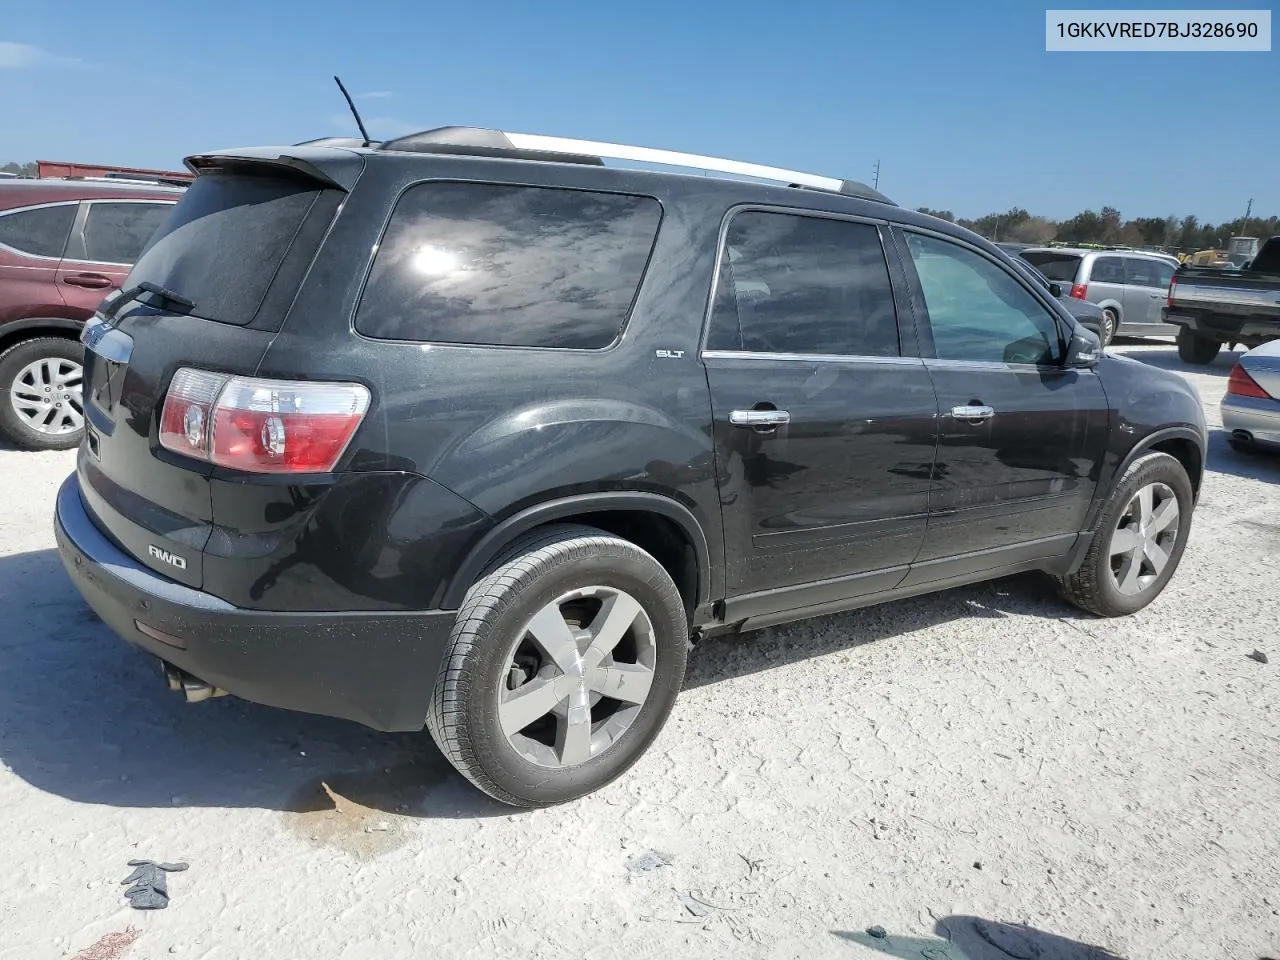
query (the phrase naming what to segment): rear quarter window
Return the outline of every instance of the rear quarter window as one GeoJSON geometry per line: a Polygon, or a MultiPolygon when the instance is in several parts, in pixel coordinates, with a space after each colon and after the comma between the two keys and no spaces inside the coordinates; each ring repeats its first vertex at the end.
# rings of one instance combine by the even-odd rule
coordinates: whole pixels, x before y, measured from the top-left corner
{"type": "Polygon", "coordinates": [[[621,333],[645,270],[662,215],[658,201],[649,197],[541,187],[433,181],[411,187],[400,197],[376,254],[356,315],[355,328],[364,335],[379,339],[485,345],[597,349],[611,345],[621,333]]]}
{"type": "Polygon", "coordinates": [[[1071,284],[1075,282],[1082,258],[1078,255],[1067,254],[1045,251],[1025,251],[1019,254],[1021,258],[1035,267],[1048,279],[1055,282],[1071,284]]]}

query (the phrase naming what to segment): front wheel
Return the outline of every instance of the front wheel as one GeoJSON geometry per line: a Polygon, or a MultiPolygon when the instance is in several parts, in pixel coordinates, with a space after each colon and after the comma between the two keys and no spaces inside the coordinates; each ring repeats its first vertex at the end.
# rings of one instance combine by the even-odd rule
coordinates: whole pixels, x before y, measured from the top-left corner
{"type": "Polygon", "coordinates": [[[1218,354],[1222,345],[1219,341],[1201,336],[1182,326],[1177,333],[1176,341],[1179,357],[1184,362],[1195,365],[1206,365],[1212,362],[1218,354]]]}
{"type": "Polygon", "coordinates": [[[1064,595],[1072,603],[1099,616],[1112,617],[1135,613],[1160,595],[1179,564],[1189,535],[1194,498],[1189,477],[1180,462],[1170,455],[1154,452],[1139,456],[1124,473],[1101,514],[1088,552],[1078,570],[1059,581],[1064,595]]]}
{"type": "Polygon", "coordinates": [[[689,632],[684,603],[670,576],[654,558],[630,542],[587,526],[552,526],[527,538],[473,585],[462,605],[434,688],[427,723],[433,739],[452,764],[478,788],[503,803],[533,808],[575,799],[603,787],[631,767],[652,743],[669,715],[684,677],[689,632]]]}

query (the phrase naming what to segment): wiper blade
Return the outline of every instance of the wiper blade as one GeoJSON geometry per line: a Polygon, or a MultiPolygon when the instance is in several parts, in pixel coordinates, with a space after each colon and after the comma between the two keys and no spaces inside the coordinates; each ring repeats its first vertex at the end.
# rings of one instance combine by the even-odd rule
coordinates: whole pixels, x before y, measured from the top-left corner
{"type": "Polygon", "coordinates": [[[143,281],[119,293],[101,314],[109,320],[128,302],[135,300],[157,307],[167,306],[185,313],[191,313],[195,308],[194,301],[151,281],[143,281]],[[143,294],[149,295],[144,299],[143,294]]]}

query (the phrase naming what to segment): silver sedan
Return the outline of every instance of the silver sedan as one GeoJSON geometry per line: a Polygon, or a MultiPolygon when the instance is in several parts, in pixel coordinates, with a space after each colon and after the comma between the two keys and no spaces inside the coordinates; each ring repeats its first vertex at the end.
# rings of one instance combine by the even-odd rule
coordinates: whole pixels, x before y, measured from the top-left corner
{"type": "Polygon", "coordinates": [[[1262,345],[1244,354],[1230,373],[1227,390],[1221,405],[1222,422],[1233,447],[1242,448],[1266,447],[1280,451],[1280,339],[1262,345]]]}

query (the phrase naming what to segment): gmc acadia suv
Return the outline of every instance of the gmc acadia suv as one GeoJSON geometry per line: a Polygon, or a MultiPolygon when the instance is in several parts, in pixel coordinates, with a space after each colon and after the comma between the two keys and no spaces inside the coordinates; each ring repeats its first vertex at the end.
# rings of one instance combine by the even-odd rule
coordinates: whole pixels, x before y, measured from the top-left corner
{"type": "Polygon", "coordinates": [[[1206,427],[1197,395],[1182,377],[1101,352],[1052,295],[972,232],[902,208],[862,184],[711,158],[470,128],[445,128],[396,140],[224,151],[188,159],[197,178],[114,298],[84,332],[86,437],[57,502],[56,534],[68,574],[97,613],[126,639],[161,659],[170,684],[195,700],[225,692],[270,705],[343,717],[392,732],[427,728],[454,765],[483,791],[509,804],[532,806],[578,798],[620,776],[658,735],[681,687],[690,639],[746,631],[1026,570],[1057,576],[1067,599],[1103,617],[1135,612],[1157,597],[1175,571],[1187,541],[1205,459],[1206,427]],[[756,181],[607,167],[602,158],[682,165],[756,181]]]}
{"type": "Polygon", "coordinates": [[[117,289],[147,242],[181,195],[181,189],[123,181],[13,179],[0,182],[0,435],[27,449],[68,449],[79,445],[83,430],[80,331],[107,294],[117,289]]]}

